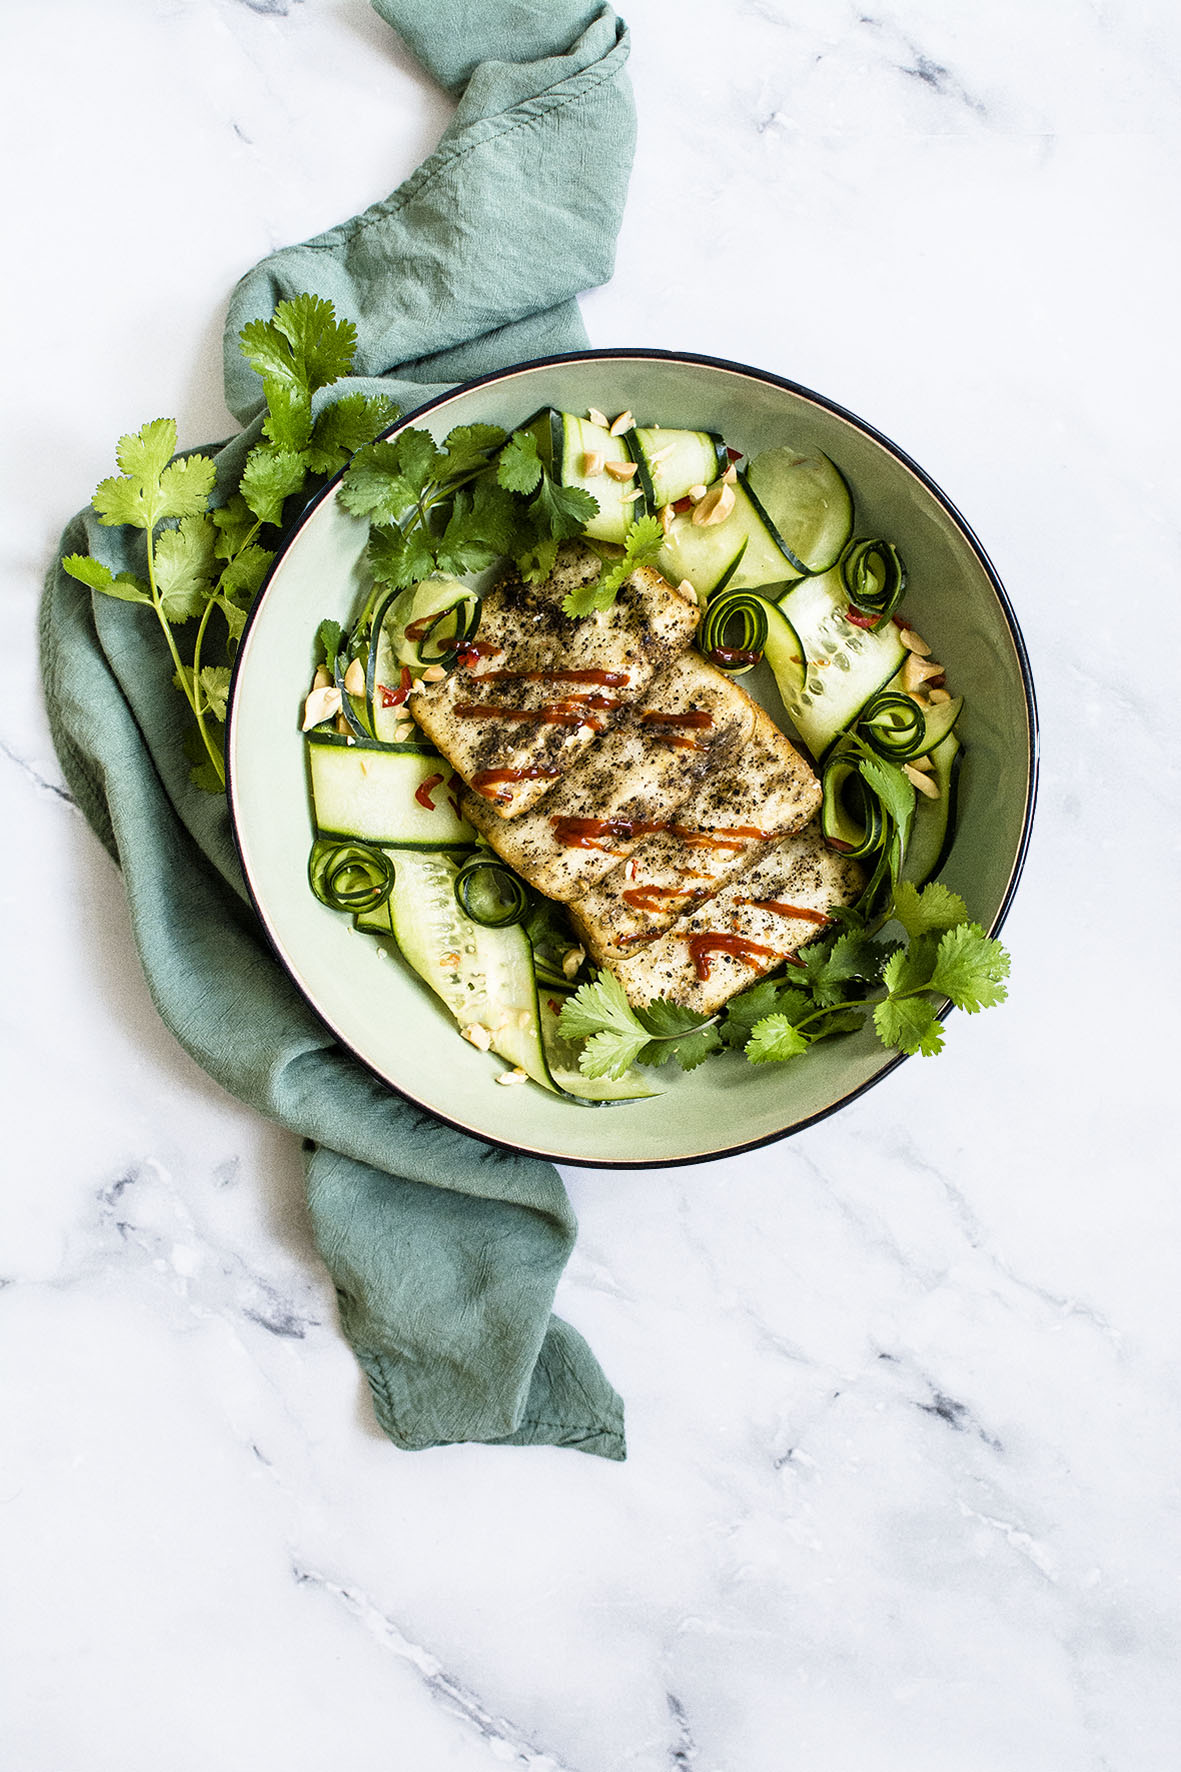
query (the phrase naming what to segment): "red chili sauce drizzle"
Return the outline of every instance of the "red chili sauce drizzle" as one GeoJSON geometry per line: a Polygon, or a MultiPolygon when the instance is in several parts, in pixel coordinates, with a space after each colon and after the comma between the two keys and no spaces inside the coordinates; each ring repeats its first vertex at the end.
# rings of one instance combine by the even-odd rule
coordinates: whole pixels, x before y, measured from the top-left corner
{"type": "Polygon", "coordinates": [[[773,913],[783,917],[803,920],[823,926],[831,920],[826,914],[807,907],[802,907],[779,901],[769,900],[754,900],[746,899],[741,902],[755,908],[773,913]]]}
{"type": "Polygon", "coordinates": [[[753,966],[762,958],[778,961],[788,957],[778,951],[735,934],[704,932],[685,936],[699,981],[706,982],[711,975],[711,954],[726,953],[753,966]]]}
{"type": "Polygon", "coordinates": [[[620,895],[623,902],[632,908],[645,913],[658,913],[663,907],[661,900],[683,898],[690,902],[695,902],[708,895],[700,889],[687,888],[683,886],[660,886],[655,884],[625,889],[620,895]]]}
{"type": "Polygon", "coordinates": [[[759,662],[763,655],[761,651],[715,646],[709,656],[724,665],[753,665],[759,662]]]}
{"type": "Polygon", "coordinates": [[[667,831],[686,844],[739,851],[748,839],[769,840],[774,834],[748,827],[724,827],[712,832],[694,830],[671,821],[649,821],[621,818],[585,818],[568,815],[552,815],[551,820],[556,840],[568,847],[602,847],[601,839],[630,842],[634,838],[667,831]]]}
{"type": "Polygon", "coordinates": [[[535,780],[556,778],[560,772],[557,768],[538,765],[519,768],[502,768],[480,771],[473,775],[470,785],[473,790],[486,798],[505,804],[511,803],[512,795],[488,791],[500,785],[535,780]]]}
{"type": "Polygon", "coordinates": [[[707,728],[713,725],[713,715],[706,710],[692,709],[681,713],[668,713],[657,710],[645,710],[641,716],[642,724],[674,727],[707,728]]]}
{"type": "Polygon", "coordinates": [[[425,809],[433,812],[436,808],[434,803],[430,796],[433,789],[443,783],[445,777],[440,773],[433,773],[425,778],[415,791],[415,799],[425,809]]]}

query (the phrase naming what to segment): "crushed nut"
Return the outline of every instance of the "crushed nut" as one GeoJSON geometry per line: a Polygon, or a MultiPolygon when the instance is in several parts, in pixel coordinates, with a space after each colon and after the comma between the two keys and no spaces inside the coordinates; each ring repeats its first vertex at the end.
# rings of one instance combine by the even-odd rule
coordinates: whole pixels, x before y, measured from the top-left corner
{"type": "Polygon", "coordinates": [[[900,637],[902,642],[910,652],[925,657],[930,656],[931,648],[917,633],[907,627],[900,630],[900,637]]]}
{"type": "Polygon", "coordinates": [[[593,408],[589,408],[587,414],[589,422],[605,430],[609,428],[609,422],[606,416],[600,410],[593,408]]]}
{"type": "Polygon", "coordinates": [[[736,498],[733,486],[718,481],[696,504],[690,521],[696,526],[713,526],[724,522],[735,508],[736,498]]]}
{"type": "Polygon", "coordinates": [[[902,685],[905,690],[910,691],[917,689],[929,679],[943,675],[943,667],[913,652],[909,652],[903,667],[902,678],[902,685]]]}
{"type": "Polygon", "coordinates": [[[336,718],[334,724],[337,733],[346,736],[350,736],[352,730],[347,719],[343,713],[339,713],[336,718]]]}
{"type": "Polygon", "coordinates": [[[621,496],[620,503],[631,503],[643,497],[643,488],[636,487],[621,496]]]}
{"type": "Polygon", "coordinates": [[[601,453],[594,451],[586,451],[582,459],[582,471],[583,477],[589,478],[598,476],[604,469],[604,459],[601,453]]]}
{"type": "Polygon", "coordinates": [[[497,1083],[506,1086],[513,1086],[522,1084],[528,1081],[527,1073],[519,1066],[511,1070],[498,1073],[496,1079],[497,1083]]]}
{"type": "Polygon", "coordinates": [[[949,692],[944,688],[935,687],[928,692],[931,705],[941,705],[947,703],[952,699],[949,692]]]}
{"type": "Polygon", "coordinates": [[[695,504],[705,497],[708,489],[703,483],[698,483],[688,489],[686,496],[695,504]]]}
{"type": "Polygon", "coordinates": [[[344,677],[344,687],[349,694],[355,696],[364,696],[366,688],[365,673],[359,659],[353,659],[350,663],[344,677]]]}
{"type": "Polygon", "coordinates": [[[738,472],[736,463],[731,462],[722,476],[722,479],[725,484],[733,485],[737,482],[738,472]]]}
{"type": "Polygon", "coordinates": [[[333,685],[333,678],[325,666],[318,666],[313,679],[313,689],[322,689],[333,685]]]}
{"type": "Polygon", "coordinates": [[[341,692],[333,684],[315,687],[305,700],[303,730],[307,731],[339,715],[342,704],[341,692]]]}
{"type": "Polygon", "coordinates": [[[492,1037],[489,1030],[479,1024],[470,1024],[461,1029],[462,1037],[482,1051],[488,1051],[491,1046],[492,1037]]]}
{"type": "Polygon", "coordinates": [[[909,764],[912,768],[926,772],[933,770],[934,766],[932,759],[928,755],[924,755],[908,759],[909,764]]]}
{"type": "Polygon", "coordinates": [[[565,977],[572,980],[587,956],[582,946],[575,946],[566,951],[562,960],[562,970],[565,977]]]}
{"type": "Polygon", "coordinates": [[[422,681],[434,683],[442,681],[447,675],[445,668],[437,663],[426,668],[422,675],[422,681]]]}
{"type": "Polygon", "coordinates": [[[630,410],[618,415],[608,428],[611,436],[619,436],[634,427],[634,419],[630,410]]]}
{"type": "Polygon", "coordinates": [[[630,479],[637,472],[637,464],[632,461],[621,461],[610,461],[605,463],[605,470],[608,475],[620,481],[630,479]]]}
{"type": "Polygon", "coordinates": [[[670,444],[648,455],[648,463],[650,467],[657,466],[665,460],[675,452],[676,444],[670,444]]]}
{"type": "Polygon", "coordinates": [[[906,762],[903,766],[903,772],[919,792],[929,799],[940,799],[940,790],[938,784],[929,775],[925,774],[911,764],[906,762]]]}
{"type": "Polygon", "coordinates": [[[671,504],[665,504],[659,508],[658,517],[663,535],[668,535],[675,519],[675,513],[671,504]]]}

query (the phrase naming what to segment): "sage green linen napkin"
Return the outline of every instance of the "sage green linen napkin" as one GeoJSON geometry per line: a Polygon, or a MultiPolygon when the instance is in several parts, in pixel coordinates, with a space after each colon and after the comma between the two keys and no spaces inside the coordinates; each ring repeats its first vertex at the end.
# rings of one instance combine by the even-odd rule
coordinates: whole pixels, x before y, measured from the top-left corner
{"type": "MultiPolygon", "coordinates": [[[[575,1240],[575,1217],[555,1169],[456,1132],[376,1082],[321,1026],[275,961],[246,897],[223,800],[192,788],[182,738],[186,709],[173,687],[152,611],[90,592],[54,565],[42,608],[42,667],[55,745],[79,806],[122,870],[134,934],[154,1003],[180,1042],[221,1085],[304,1139],[310,1222],[337,1289],[341,1323],[369,1380],[379,1424],[400,1447],[415,1449],[461,1441],[563,1445],[615,1459],[624,1457],[623,1406],[578,1332],[550,1314],[555,1286],[575,1240]]],[[[325,297],[358,326],[357,377],[335,384],[331,398],[358,389],[390,393],[407,412],[460,381],[534,357],[586,345],[575,296],[609,277],[633,150],[634,116],[626,74],[627,32],[608,7],[555,0],[373,0],[429,71],[460,100],[435,153],[390,198],[313,240],[275,253],[242,280],[229,305],[225,354],[226,400],[244,431],[214,453],[222,489],[231,485],[260,426],[261,385],[236,348],[241,325],[303,290],[325,297]]],[[[116,571],[134,569],[140,537],[100,525],[91,509],[67,527],[59,552],[89,551],[116,571]]]]}

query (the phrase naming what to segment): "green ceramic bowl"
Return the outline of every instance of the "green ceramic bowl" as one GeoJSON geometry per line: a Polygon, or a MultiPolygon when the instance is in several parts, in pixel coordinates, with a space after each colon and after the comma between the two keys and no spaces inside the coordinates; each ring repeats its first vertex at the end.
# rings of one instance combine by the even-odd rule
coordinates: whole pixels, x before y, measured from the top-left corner
{"type": "MultiPolygon", "coordinates": [[[[347,621],[363,591],[366,524],[343,511],[333,482],[304,512],[274,566],[243,637],[234,681],[228,740],[230,806],[246,881],[278,957],[316,1012],[341,1041],[390,1086],[453,1124],[491,1141],[574,1164],[620,1167],[683,1163],[731,1153],[790,1134],[847,1103],[899,1064],[868,1031],[823,1042],[788,1065],[751,1066],[740,1054],[726,1053],[687,1075],[654,1071],[655,1099],[589,1109],[531,1086],[506,1091],[493,1081],[501,1064],[461,1041],[446,1011],[407,968],[378,956],[376,945],[314,899],[305,878],[311,831],[304,751],[297,715],[310,677],[313,634],[323,617],[347,621]]],[[[900,547],[910,574],[905,608],[931,642],[966,704],[959,730],[965,746],[956,837],[942,876],[989,931],[998,929],[1016,886],[1031,823],[1036,775],[1036,722],[1032,684],[1022,639],[1002,587],[979,543],[939,489],[895,446],[860,420],[804,388],[739,364],[650,351],[594,352],[541,361],[477,382],[417,412],[412,420],[441,438],[456,424],[486,421],[512,428],[546,404],[569,410],[633,411],[641,422],[714,429],[749,454],[784,441],[821,447],[842,467],[856,494],[856,533],[889,537],[900,547]]]]}

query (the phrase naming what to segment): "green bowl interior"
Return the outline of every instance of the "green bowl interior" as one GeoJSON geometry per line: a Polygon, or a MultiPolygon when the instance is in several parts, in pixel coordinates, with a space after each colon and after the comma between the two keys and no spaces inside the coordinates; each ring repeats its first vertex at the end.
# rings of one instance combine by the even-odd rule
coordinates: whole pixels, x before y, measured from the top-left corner
{"type": "MultiPolygon", "coordinates": [[[[305,877],[311,834],[305,755],[297,714],[310,677],[314,631],[325,616],[347,622],[365,588],[365,523],[347,515],[331,489],[308,512],[272,571],[243,641],[234,686],[229,745],[232,814],[248,885],[281,960],[324,1022],[385,1081],[453,1123],[495,1141],[574,1163],[653,1165],[718,1155],[790,1132],[852,1097],[896,1062],[867,1031],[822,1043],[791,1065],[751,1067],[739,1053],[720,1056],[688,1075],[653,1072],[658,1098],[592,1109],[550,1096],[535,1086],[507,1091],[494,1082],[500,1064],[463,1043],[442,1005],[413,974],[313,898],[305,877]]],[[[1032,806],[1033,708],[1019,642],[982,554],[955,514],[904,459],[848,415],[740,367],[679,359],[603,355],[531,366],[457,393],[414,420],[441,438],[456,424],[486,421],[514,427],[542,406],[634,412],[641,422],[714,429],[749,454],[785,441],[821,447],[842,467],[855,492],[857,533],[891,538],[904,554],[909,580],[905,606],[966,700],[959,729],[965,748],[955,842],[942,876],[986,928],[995,927],[1016,880],[1032,806]]],[[[774,706],[774,693],[743,679],[774,706]]]]}

